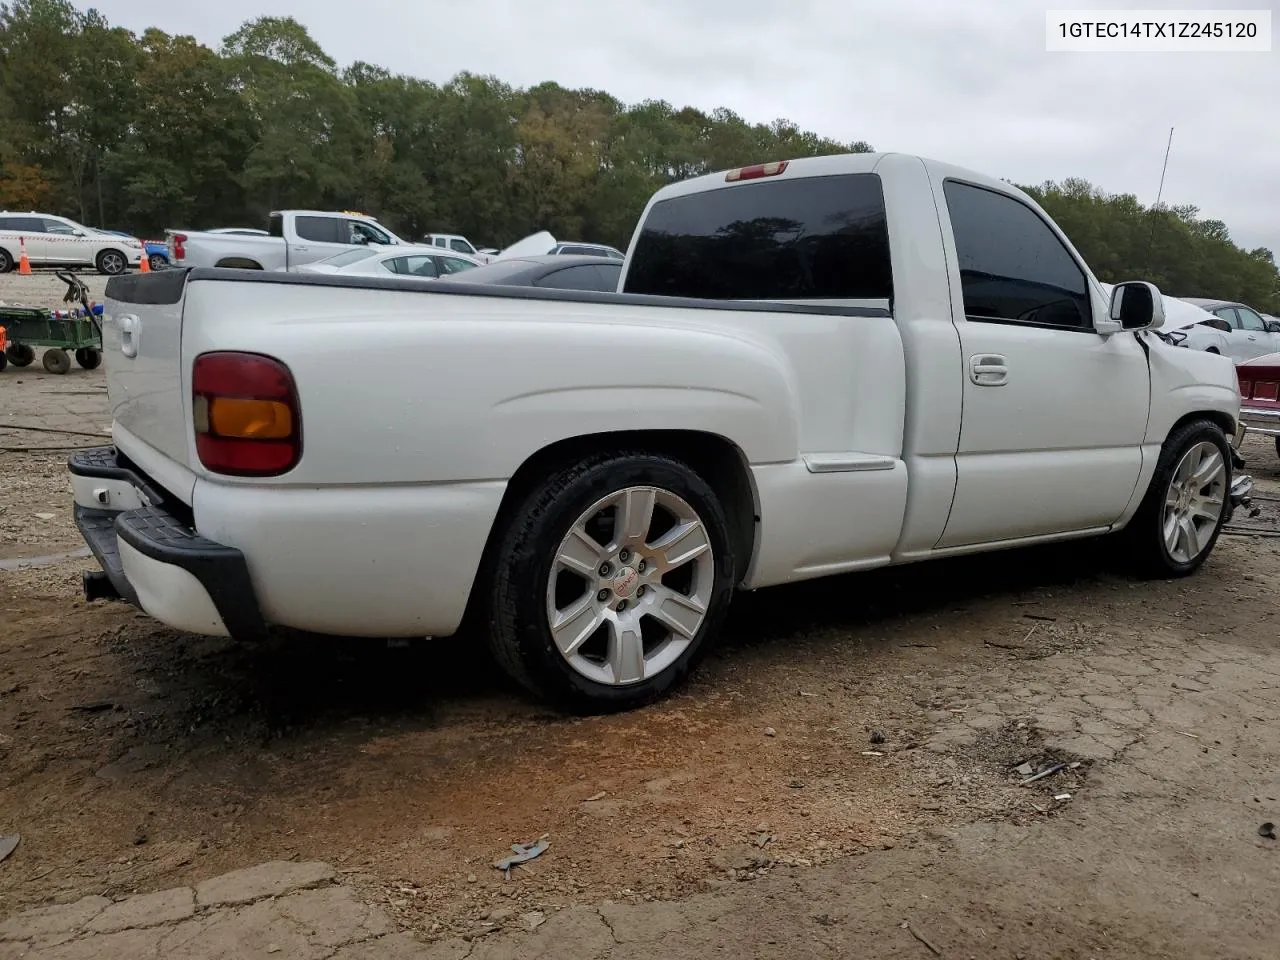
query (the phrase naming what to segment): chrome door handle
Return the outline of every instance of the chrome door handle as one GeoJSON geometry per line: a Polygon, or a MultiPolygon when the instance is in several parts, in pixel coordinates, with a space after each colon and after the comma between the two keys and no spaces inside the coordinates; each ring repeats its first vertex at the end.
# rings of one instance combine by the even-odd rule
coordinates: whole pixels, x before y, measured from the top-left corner
{"type": "Polygon", "coordinates": [[[983,354],[971,356],[970,361],[970,378],[973,383],[980,386],[996,386],[1005,385],[1008,380],[1008,369],[1006,357],[999,355],[983,354]]]}

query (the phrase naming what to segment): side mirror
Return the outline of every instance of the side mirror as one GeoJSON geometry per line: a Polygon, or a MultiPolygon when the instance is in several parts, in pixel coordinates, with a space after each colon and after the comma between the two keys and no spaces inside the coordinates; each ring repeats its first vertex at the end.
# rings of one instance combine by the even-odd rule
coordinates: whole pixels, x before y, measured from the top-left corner
{"type": "Polygon", "coordinates": [[[1280,321],[1266,321],[1266,327],[1268,332],[1275,333],[1280,333],[1280,321]]]}
{"type": "Polygon", "coordinates": [[[1158,288],[1150,283],[1139,281],[1130,281],[1116,284],[1112,292],[1109,313],[1110,327],[1129,332],[1160,329],[1165,319],[1163,298],[1158,288]]]}

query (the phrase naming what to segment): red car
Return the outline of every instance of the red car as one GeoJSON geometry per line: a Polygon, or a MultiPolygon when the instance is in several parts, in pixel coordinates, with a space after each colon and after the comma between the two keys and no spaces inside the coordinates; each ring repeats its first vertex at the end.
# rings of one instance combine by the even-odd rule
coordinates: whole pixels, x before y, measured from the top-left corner
{"type": "Polygon", "coordinates": [[[1280,455],[1280,353],[1271,353],[1251,360],[1240,362],[1236,366],[1241,396],[1241,420],[1246,426],[1248,432],[1272,436],[1275,440],[1278,455],[1280,455]]]}

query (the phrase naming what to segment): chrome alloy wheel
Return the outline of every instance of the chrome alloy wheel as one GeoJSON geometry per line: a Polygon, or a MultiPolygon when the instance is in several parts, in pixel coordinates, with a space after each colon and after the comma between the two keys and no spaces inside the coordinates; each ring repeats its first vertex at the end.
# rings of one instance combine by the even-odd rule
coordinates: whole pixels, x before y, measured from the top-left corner
{"type": "Polygon", "coordinates": [[[1207,547],[1222,516],[1226,494],[1227,467],[1220,450],[1214,443],[1202,441],[1192,446],[1184,455],[1173,472],[1166,494],[1162,516],[1162,528],[1166,550],[1176,563],[1188,563],[1196,559],[1207,547]]]}
{"type": "Polygon", "coordinates": [[[707,615],[715,582],[715,562],[707,528],[697,513],[684,499],[666,490],[648,486],[630,486],[610,494],[588,507],[575,521],[557,548],[547,586],[546,614],[555,645],[568,664],[579,674],[598,683],[615,686],[637,684],[670,668],[695,638],[707,615]]]}

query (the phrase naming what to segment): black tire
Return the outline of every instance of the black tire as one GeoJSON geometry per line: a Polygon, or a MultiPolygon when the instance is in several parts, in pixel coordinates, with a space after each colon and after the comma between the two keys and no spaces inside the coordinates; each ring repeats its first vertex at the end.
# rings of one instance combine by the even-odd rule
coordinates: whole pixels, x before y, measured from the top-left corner
{"type": "Polygon", "coordinates": [[[5,249],[0,247],[0,275],[4,274],[13,269],[15,264],[12,255],[5,249]]]}
{"type": "Polygon", "coordinates": [[[1275,436],[1275,445],[1277,456],[1280,456],[1280,436],[1275,436]]]}
{"type": "Polygon", "coordinates": [[[75,358],[77,363],[83,368],[87,370],[93,370],[100,366],[102,358],[101,351],[95,348],[82,347],[75,350],[75,358]]]}
{"type": "Polygon", "coordinates": [[[732,596],[735,565],[725,512],[712,488],[683,462],[639,451],[595,455],[553,474],[519,505],[497,541],[481,587],[486,592],[490,626],[488,632],[489,646],[497,662],[513,679],[533,693],[569,711],[582,714],[618,712],[639,707],[669,693],[695,668],[719,630],[732,596]],[[673,494],[694,511],[706,532],[712,553],[712,586],[703,621],[681,654],[669,665],[653,676],[631,684],[617,685],[595,681],[576,670],[556,647],[547,618],[547,593],[556,552],[571,527],[593,504],[610,494],[635,486],[649,486],[673,494]]]}
{"type": "Polygon", "coordinates": [[[110,276],[123,274],[127,270],[128,260],[126,256],[118,250],[110,249],[100,252],[96,260],[95,265],[99,273],[110,276]]]}
{"type": "Polygon", "coordinates": [[[52,374],[66,374],[71,368],[71,357],[62,348],[53,348],[45,351],[42,360],[42,364],[45,370],[52,374]]]}
{"type": "Polygon", "coordinates": [[[1212,552],[1230,507],[1229,497],[1232,478],[1231,448],[1221,428],[1207,420],[1192,420],[1175,429],[1165,441],[1148,491],[1139,509],[1124,531],[1131,551],[1140,573],[1151,577],[1170,578],[1187,576],[1197,570],[1212,552]],[[1180,561],[1172,555],[1166,543],[1163,530],[1165,501],[1177,466],[1191,449],[1202,442],[1213,443],[1222,457],[1225,473],[1221,513],[1201,551],[1188,561],[1180,561]]]}
{"type": "Polygon", "coordinates": [[[152,271],[157,271],[165,268],[168,264],[167,258],[161,254],[151,254],[148,258],[148,265],[152,271]]]}
{"type": "Polygon", "coordinates": [[[7,366],[9,361],[5,353],[0,351],[0,372],[3,372],[7,366]]]}
{"type": "Polygon", "coordinates": [[[26,344],[10,344],[5,351],[8,361],[18,368],[23,368],[28,366],[35,361],[35,349],[26,344]]]}

